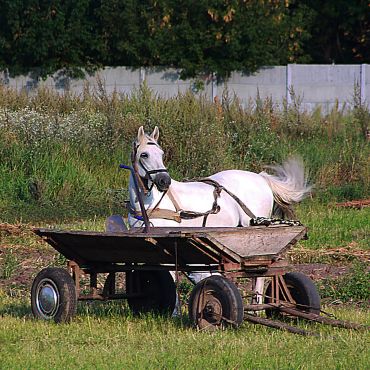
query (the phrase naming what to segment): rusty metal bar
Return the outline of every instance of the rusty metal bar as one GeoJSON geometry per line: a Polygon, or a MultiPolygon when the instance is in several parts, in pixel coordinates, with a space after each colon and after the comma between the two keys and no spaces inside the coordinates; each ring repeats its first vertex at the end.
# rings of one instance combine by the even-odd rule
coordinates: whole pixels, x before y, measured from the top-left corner
{"type": "Polygon", "coordinates": [[[287,286],[283,276],[280,275],[276,278],[278,278],[279,284],[282,291],[284,297],[286,301],[290,302],[295,304],[296,302],[293,298],[288,287],[287,286]]]}
{"type": "Polygon", "coordinates": [[[293,316],[303,318],[310,321],[313,321],[337,327],[359,330],[364,329],[369,330],[370,326],[366,325],[349,322],[322,316],[312,313],[303,312],[303,311],[288,307],[284,306],[280,306],[278,309],[282,312],[286,313],[293,316]]]}
{"type": "Polygon", "coordinates": [[[192,237],[193,241],[191,243],[196,249],[200,251],[207,256],[212,259],[217,263],[219,262],[220,257],[220,253],[218,253],[213,249],[199,237],[194,236],[192,237]],[[200,248],[199,244],[200,245],[204,247],[205,248],[200,248]],[[195,244],[198,243],[199,245],[195,244]]]}
{"type": "Polygon", "coordinates": [[[69,270],[75,283],[76,294],[78,298],[80,294],[80,282],[81,270],[79,266],[76,262],[70,260],[67,264],[69,270]]]}
{"type": "MultiPolygon", "coordinates": [[[[244,310],[247,311],[262,311],[266,309],[276,309],[278,310],[281,306],[281,305],[274,303],[267,303],[263,304],[247,304],[243,305],[244,310]]],[[[290,303],[285,303],[288,304],[290,303]]],[[[293,305],[292,306],[293,308],[293,305]]]]}
{"type": "Polygon", "coordinates": [[[274,276],[272,281],[274,288],[274,293],[273,298],[274,302],[279,303],[280,303],[280,291],[279,280],[278,276],[274,276]]]}
{"type": "Polygon", "coordinates": [[[277,320],[273,320],[265,318],[260,317],[246,313],[244,315],[244,319],[248,321],[256,324],[260,324],[266,326],[278,329],[305,336],[314,336],[319,337],[319,334],[312,332],[307,331],[303,329],[298,328],[294,326],[289,325],[283,322],[277,320]]]}
{"type": "MultiPolygon", "coordinates": [[[[125,272],[134,270],[151,271],[155,270],[168,271],[172,271],[176,268],[175,264],[157,265],[138,265],[128,264],[126,265],[111,265],[103,266],[83,267],[82,269],[86,274],[95,273],[125,272]]],[[[210,265],[199,265],[185,266],[179,265],[180,270],[185,272],[198,271],[213,271],[218,270],[219,264],[212,264],[210,265]]]]}
{"type": "Polygon", "coordinates": [[[243,307],[245,311],[262,311],[266,309],[276,308],[276,305],[270,304],[244,304],[243,307]]]}
{"type": "Polygon", "coordinates": [[[95,293],[91,293],[93,294],[83,294],[78,297],[78,300],[82,301],[89,300],[98,300],[102,301],[111,300],[117,300],[130,298],[135,297],[143,297],[143,294],[139,293],[134,294],[136,293],[126,294],[127,293],[108,295],[106,296],[101,294],[95,293]]]}

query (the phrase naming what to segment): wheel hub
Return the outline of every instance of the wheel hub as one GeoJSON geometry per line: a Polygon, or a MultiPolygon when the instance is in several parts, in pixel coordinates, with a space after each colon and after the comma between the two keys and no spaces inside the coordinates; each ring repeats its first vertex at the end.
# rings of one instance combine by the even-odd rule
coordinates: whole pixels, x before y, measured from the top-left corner
{"type": "Polygon", "coordinates": [[[52,318],[55,314],[57,310],[59,303],[59,296],[57,288],[54,283],[50,279],[44,280],[40,282],[36,299],[36,304],[39,311],[45,318],[52,318]]]}
{"type": "Polygon", "coordinates": [[[203,310],[204,319],[206,319],[209,323],[216,324],[216,325],[221,323],[222,318],[222,307],[221,303],[217,298],[213,297],[211,297],[206,303],[203,310]]]}

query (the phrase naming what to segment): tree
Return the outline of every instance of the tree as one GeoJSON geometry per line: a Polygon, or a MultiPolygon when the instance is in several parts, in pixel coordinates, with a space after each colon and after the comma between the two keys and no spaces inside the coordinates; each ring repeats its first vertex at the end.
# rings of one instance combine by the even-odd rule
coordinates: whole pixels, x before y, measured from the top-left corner
{"type": "Polygon", "coordinates": [[[235,70],[251,73],[263,66],[300,62],[341,63],[366,62],[370,60],[370,14],[367,1],[327,0],[127,0],[0,0],[0,70],[7,69],[14,75],[36,69],[38,74],[44,77],[60,69],[73,76],[81,75],[81,70],[93,71],[102,65],[135,67],[146,66],[174,67],[181,70],[181,78],[192,77],[203,74],[216,73],[219,78],[227,77],[235,70]]]}
{"type": "Polygon", "coordinates": [[[242,70],[252,73],[262,66],[298,61],[302,59],[302,43],[308,36],[304,26],[310,18],[303,14],[308,11],[306,7],[298,6],[290,7],[288,0],[284,2],[278,0],[260,1],[218,0],[151,0],[122,2],[115,0],[103,5],[101,11],[106,39],[106,45],[109,45],[109,63],[115,65],[140,65],[173,66],[182,70],[182,77],[190,77],[204,73],[215,72],[220,77],[226,77],[234,70],[242,70]]]}
{"type": "Polygon", "coordinates": [[[305,44],[304,50],[311,57],[311,61],[317,63],[362,63],[370,61],[370,13],[369,2],[364,0],[349,1],[347,0],[328,0],[324,1],[316,0],[305,0],[303,1],[314,13],[313,23],[310,31],[312,35],[311,40],[305,44]]]}
{"type": "Polygon", "coordinates": [[[35,69],[40,76],[44,77],[58,70],[65,70],[73,75],[80,72],[80,66],[91,71],[98,63],[101,46],[94,30],[96,22],[94,11],[99,2],[87,0],[66,1],[60,0],[47,1],[37,0],[0,0],[0,69],[8,68],[12,75],[28,72],[35,69]]]}

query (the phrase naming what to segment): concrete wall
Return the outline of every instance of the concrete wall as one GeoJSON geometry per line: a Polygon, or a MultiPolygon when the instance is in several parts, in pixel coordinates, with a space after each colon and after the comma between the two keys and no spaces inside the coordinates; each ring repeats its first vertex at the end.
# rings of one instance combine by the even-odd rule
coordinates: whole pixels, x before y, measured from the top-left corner
{"type": "MultiPolygon", "coordinates": [[[[356,83],[360,90],[362,102],[370,108],[370,65],[366,64],[358,65],[302,65],[290,64],[286,66],[265,67],[260,69],[257,73],[248,75],[238,72],[233,73],[229,79],[218,84],[212,76],[205,77],[202,81],[204,93],[212,100],[217,96],[221,96],[225,88],[229,91],[229,96],[236,95],[244,105],[255,99],[258,93],[261,98],[271,98],[274,103],[281,104],[284,100],[291,104],[294,99],[292,91],[300,102],[302,109],[311,110],[320,105],[325,113],[337,105],[341,107],[349,107],[353,102],[354,87],[356,83]]],[[[31,76],[22,76],[14,78],[9,78],[6,73],[0,73],[0,83],[19,90],[23,89],[30,93],[40,86],[46,86],[62,93],[67,90],[80,95],[87,85],[91,89],[96,88],[100,79],[108,93],[115,91],[120,93],[129,94],[136,89],[145,81],[154,92],[160,96],[168,98],[189,90],[195,93],[199,92],[199,82],[193,79],[185,80],[180,80],[178,71],[174,69],[154,68],[148,68],[132,69],[124,67],[107,67],[92,76],[88,76],[82,80],[71,80],[58,73],[44,81],[39,81],[31,76]]]]}

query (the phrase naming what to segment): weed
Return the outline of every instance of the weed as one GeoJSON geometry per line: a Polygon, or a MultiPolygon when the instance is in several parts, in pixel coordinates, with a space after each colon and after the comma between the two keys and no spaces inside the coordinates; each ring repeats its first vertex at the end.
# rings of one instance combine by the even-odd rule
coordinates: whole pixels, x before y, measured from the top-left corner
{"type": "Polygon", "coordinates": [[[177,289],[180,296],[181,301],[183,304],[187,304],[188,303],[191,292],[194,286],[190,281],[185,278],[179,282],[177,289]]]}
{"type": "Polygon", "coordinates": [[[54,262],[53,265],[56,266],[62,266],[62,267],[66,266],[67,262],[67,261],[66,257],[59,253],[57,253],[54,258],[54,262]]]}
{"type": "Polygon", "coordinates": [[[3,279],[9,279],[15,271],[18,266],[18,260],[16,254],[13,250],[14,249],[9,249],[5,254],[3,258],[2,264],[0,272],[0,278],[3,279]]]}
{"type": "Polygon", "coordinates": [[[363,262],[355,261],[352,266],[350,273],[335,279],[327,279],[322,282],[320,288],[320,293],[323,298],[328,297],[335,300],[339,300],[343,302],[356,301],[354,302],[360,301],[369,302],[370,298],[370,272],[367,265],[363,262]]]}

